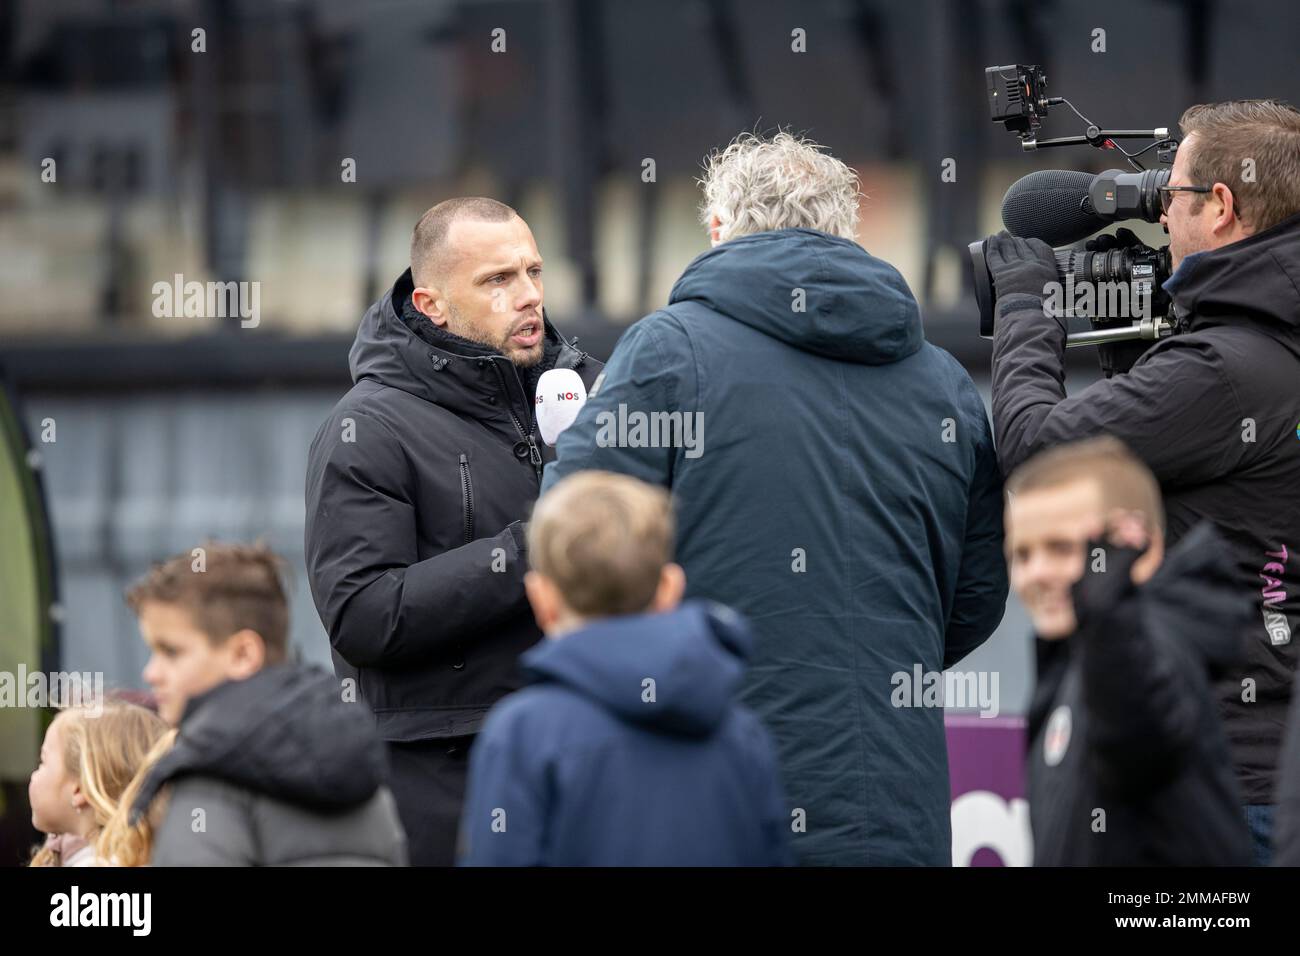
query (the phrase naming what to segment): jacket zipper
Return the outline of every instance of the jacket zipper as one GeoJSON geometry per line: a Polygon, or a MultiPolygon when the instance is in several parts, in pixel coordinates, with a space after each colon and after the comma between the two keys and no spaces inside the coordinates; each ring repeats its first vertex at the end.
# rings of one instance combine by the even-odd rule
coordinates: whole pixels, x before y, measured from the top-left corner
{"type": "MultiPolygon", "coordinates": [[[[492,364],[496,370],[507,396],[509,415],[514,425],[521,436],[527,442],[529,449],[529,457],[534,469],[540,478],[542,461],[541,453],[530,431],[525,431],[519,417],[516,415],[504,374],[495,359],[492,364]]],[[[522,392],[522,382],[520,388],[522,392]]]]}
{"type": "Polygon", "coordinates": [[[473,541],[473,510],[472,489],[468,459],[463,452],[459,458],[463,500],[465,516],[464,528],[466,545],[473,541]]]}
{"type": "MultiPolygon", "coordinates": [[[[466,453],[461,453],[459,459],[464,515],[464,526],[465,544],[470,544],[474,539],[474,524],[472,486],[468,459],[466,453]]],[[[450,665],[456,670],[462,670],[465,666],[465,655],[463,645],[458,643],[456,660],[450,665]]]]}

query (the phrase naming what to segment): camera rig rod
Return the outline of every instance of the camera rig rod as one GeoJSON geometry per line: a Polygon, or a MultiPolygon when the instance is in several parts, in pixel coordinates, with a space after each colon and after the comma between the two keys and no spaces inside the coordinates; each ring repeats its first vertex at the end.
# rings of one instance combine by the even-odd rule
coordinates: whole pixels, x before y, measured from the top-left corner
{"type": "Polygon", "coordinates": [[[1049,147],[1087,145],[1104,149],[1107,140],[1122,139],[1152,139],[1163,140],[1168,138],[1168,128],[1160,128],[1145,130],[1122,129],[1116,130],[1102,130],[1095,126],[1089,126],[1083,135],[1053,138],[1044,140],[1038,140],[1034,138],[1025,138],[1021,140],[1022,150],[1027,151],[1049,147]]]}
{"type": "Polygon", "coordinates": [[[1066,341],[1066,348],[1102,345],[1115,342],[1135,340],[1156,340],[1173,334],[1173,327],[1165,317],[1154,317],[1143,319],[1131,326],[1093,330],[1069,334],[1066,341]]]}

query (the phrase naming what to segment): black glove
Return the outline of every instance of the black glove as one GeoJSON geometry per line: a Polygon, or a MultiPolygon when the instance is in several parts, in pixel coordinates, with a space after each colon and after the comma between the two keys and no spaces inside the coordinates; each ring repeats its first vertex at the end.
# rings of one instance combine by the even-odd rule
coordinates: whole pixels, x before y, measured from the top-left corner
{"type": "Polygon", "coordinates": [[[1087,241],[1085,247],[1086,251],[1095,252],[1103,252],[1118,248],[1126,248],[1141,244],[1141,240],[1130,230],[1126,228],[1119,228],[1114,235],[1104,234],[1087,241]]]}
{"type": "Polygon", "coordinates": [[[1072,597],[1077,625],[1076,632],[1097,625],[1136,589],[1131,573],[1133,566],[1149,548],[1150,538],[1143,528],[1139,517],[1129,515],[1112,518],[1102,536],[1089,539],[1085,547],[1085,565],[1082,576],[1072,587],[1072,597]],[[1100,548],[1104,559],[1103,569],[1094,570],[1096,550],[1100,548]],[[1124,522],[1124,530],[1120,530],[1117,522],[1124,522]]]}
{"type": "Polygon", "coordinates": [[[994,281],[995,291],[998,297],[1016,293],[1023,293],[1043,297],[1047,284],[1059,281],[1055,255],[1051,247],[1043,240],[1014,237],[1003,231],[985,240],[986,263],[994,281]]]}

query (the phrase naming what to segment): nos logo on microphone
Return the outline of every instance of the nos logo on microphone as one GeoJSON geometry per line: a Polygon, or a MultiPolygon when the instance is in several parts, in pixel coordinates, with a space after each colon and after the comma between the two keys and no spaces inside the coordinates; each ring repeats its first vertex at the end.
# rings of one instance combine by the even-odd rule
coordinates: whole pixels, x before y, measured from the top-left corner
{"type": "Polygon", "coordinates": [[[541,376],[536,387],[535,400],[535,416],[542,439],[548,445],[554,445],[560,433],[572,424],[587,399],[586,389],[580,377],[575,371],[567,369],[550,369],[541,376]]]}

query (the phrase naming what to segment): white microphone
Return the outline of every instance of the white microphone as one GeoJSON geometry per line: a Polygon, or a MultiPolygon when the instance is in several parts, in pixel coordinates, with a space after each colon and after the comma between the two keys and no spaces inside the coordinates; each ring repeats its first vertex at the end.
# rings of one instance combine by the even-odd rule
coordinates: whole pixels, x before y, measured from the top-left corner
{"type": "Polygon", "coordinates": [[[535,397],[535,416],[542,439],[549,446],[553,446],[561,433],[572,424],[587,399],[586,388],[577,372],[571,369],[553,369],[543,373],[538,380],[535,397]]]}

